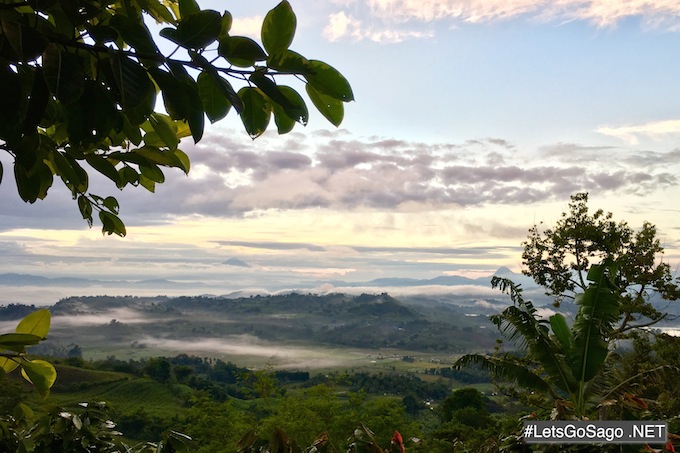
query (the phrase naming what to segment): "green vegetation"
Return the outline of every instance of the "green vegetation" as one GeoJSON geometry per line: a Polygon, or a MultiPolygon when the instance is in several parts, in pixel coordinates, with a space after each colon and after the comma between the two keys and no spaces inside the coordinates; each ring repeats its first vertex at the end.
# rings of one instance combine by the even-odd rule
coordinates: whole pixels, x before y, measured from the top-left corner
{"type": "Polygon", "coordinates": [[[654,339],[655,349],[665,351],[666,359],[647,353],[645,366],[633,366],[630,357],[616,350],[617,340],[634,338],[634,355],[642,355],[643,345],[650,346],[652,333],[642,328],[658,323],[666,316],[652,305],[652,296],[670,302],[680,298],[680,279],[673,279],[668,264],[656,262],[657,255],[663,252],[653,226],[646,224],[637,234],[625,224],[612,221],[612,215],[599,210],[588,216],[587,194],[578,194],[572,198],[569,214],[565,213],[556,227],[541,234],[536,226],[532,229],[523,255],[526,272],[556,298],[556,308],[567,298],[579,309],[570,326],[563,314],[557,312],[547,320],[541,318],[532,302],[524,299],[521,287],[506,279],[494,277],[491,284],[510,294],[513,304],[491,319],[505,337],[518,347],[519,351],[502,352],[498,349],[494,355],[468,354],[457,361],[455,368],[476,365],[491,371],[497,379],[511,381],[531,392],[523,395],[524,401],[537,408],[539,420],[548,417],[553,420],[632,419],[660,419],[669,421],[673,430],[677,433],[680,414],[667,411],[668,381],[673,381],[679,370],[676,360],[669,360],[664,342],[677,354],[667,336],[661,335],[654,339]]]}
{"type": "Polygon", "coordinates": [[[273,115],[279,134],[289,133],[296,123],[307,125],[309,114],[305,101],[294,88],[280,83],[283,79],[299,80],[316,109],[336,127],[343,121],[345,103],[353,100],[352,88],[342,74],[325,62],[306,58],[290,49],[298,21],[288,1],[283,0],[265,16],[261,32],[262,45],[247,37],[231,35],[232,15],[227,11],[202,10],[195,0],[29,1],[4,2],[0,10],[0,99],[0,148],[11,156],[19,197],[29,204],[46,197],[56,175],[72,194],[83,217],[91,226],[97,213],[104,233],[124,236],[127,230],[119,217],[119,202],[112,196],[103,197],[89,192],[90,173],[102,174],[121,190],[131,184],[154,192],[156,184],[165,182],[163,168],[177,168],[188,174],[190,167],[189,157],[179,148],[181,138],[191,136],[195,144],[203,138],[205,117],[212,123],[224,118],[233,106],[249,135],[254,138],[265,132],[273,115]],[[146,24],[154,21],[164,27],[155,38],[146,24]],[[156,111],[157,94],[161,93],[165,111],[156,111]]]}
{"type": "MultiPolygon", "coordinates": [[[[677,299],[679,282],[671,278],[669,267],[652,259],[662,251],[652,226],[646,224],[639,234],[600,211],[589,216],[584,194],[578,194],[556,228],[546,230],[544,238],[535,226],[525,247],[526,272],[546,288],[560,310],[544,319],[520,286],[507,279],[494,277],[491,284],[509,295],[509,306],[489,318],[509,344],[478,325],[487,319],[464,316],[465,310],[437,304],[405,303],[385,294],[360,296],[293,294],[232,299],[201,297],[188,298],[84,297],[63,299],[52,308],[53,315],[72,321],[67,326],[51,327],[46,309],[29,314],[17,305],[1,309],[0,319],[23,318],[15,333],[0,337],[3,353],[3,369],[30,368],[32,363],[46,363],[52,371],[33,381],[42,398],[17,373],[3,374],[0,392],[0,448],[9,451],[95,451],[298,452],[463,452],[534,451],[522,442],[521,421],[526,418],[560,420],[667,420],[671,435],[664,451],[672,451],[680,433],[679,339],[648,329],[665,318],[659,306],[677,299]],[[158,354],[161,344],[183,345],[204,342],[206,351],[246,337],[245,344],[267,351],[256,370],[220,358],[158,354]],[[364,355],[364,365],[336,362],[317,369],[285,368],[299,359],[280,362],[277,370],[262,365],[292,351],[354,351],[364,355]],[[47,332],[57,340],[48,361],[26,357],[28,347],[39,353],[47,332]],[[107,348],[122,352],[126,359],[100,355],[107,348]],[[556,244],[570,251],[553,260],[556,244]],[[100,353],[84,358],[90,348],[99,348],[100,353]],[[612,234],[616,239],[598,239],[601,234],[612,234]],[[89,322],[78,325],[80,315],[89,322]],[[46,380],[57,373],[59,380],[46,380]]],[[[648,446],[552,445],[540,451],[640,451],[648,446]]]]}
{"type": "Polygon", "coordinates": [[[607,331],[607,338],[623,338],[627,332],[655,324],[667,317],[651,302],[671,302],[680,299],[680,277],[674,278],[669,264],[662,261],[663,249],[656,235],[656,227],[646,222],[636,232],[625,222],[614,222],[612,213],[606,213],[601,209],[589,214],[588,193],[580,193],[571,197],[569,212],[565,212],[554,228],[548,228],[542,231],[535,225],[530,231],[528,240],[524,243],[523,262],[525,273],[546,289],[546,294],[554,298],[554,303],[557,308],[564,300],[574,302],[578,294],[584,294],[590,290],[592,281],[587,276],[596,269],[592,265],[608,267],[615,266],[615,270],[607,274],[607,289],[616,298],[617,314],[615,326],[607,331]]]}
{"type": "Polygon", "coordinates": [[[27,381],[31,382],[42,395],[48,395],[50,390],[56,379],[56,372],[54,368],[49,362],[38,359],[29,360],[27,356],[27,347],[35,345],[45,340],[50,328],[51,315],[48,309],[42,309],[26,315],[18,324],[14,333],[8,333],[0,335],[0,377],[19,368],[22,375],[27,381]]]}
{"type": "MultiPolygon", "coordinates": [[[[52,341],[36,350],[49,355],[67,355],[77,344],[85,357],[99,360],[111,355],[138,359],[181,352],[206,354],[241,363],[247,355],[256,356],[244,364],[261,367],[269,363],[280,366],[306,368],[306,363],[324,360],[331,369],[341,365],[348,367],[378,367],[393,366],[403,370],[417,370],[430,366],[429,358],[436,358],[451,364],[460,353],[490,350],[494,345],[498,334],[491,329],[480,328],[488,323],[484,316],[464,316],[474,308],[437,304],[438,317],[432,314],[433,305],[426,307],[397,300],[385,294],[352,296],[343,294],[316,295],[293,293],[273,296],[261,296],[233,299],[214,297],[73,297],[62,300],[50,308],[55,320],[50,335],[52,341]],[[405,356],[419,357],[419,361],[408,362],[401,359],[405,356]]],[[[0,318],[10,320],[14,310],[6,314],[0,309],[0,318]]]]}

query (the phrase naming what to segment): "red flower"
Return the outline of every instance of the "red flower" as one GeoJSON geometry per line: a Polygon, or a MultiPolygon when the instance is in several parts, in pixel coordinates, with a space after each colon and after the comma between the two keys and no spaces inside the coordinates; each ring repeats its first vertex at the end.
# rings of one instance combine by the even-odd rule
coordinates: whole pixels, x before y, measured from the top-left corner
{"type": "Polygon", "coordinates": [[[395,432],[391,441],[391,443],[398,446],[399,450],[401,453],[405,453],[405,450],[403,444],[403,439],[401,435],[398,431],[395,431],[395,432]]]}

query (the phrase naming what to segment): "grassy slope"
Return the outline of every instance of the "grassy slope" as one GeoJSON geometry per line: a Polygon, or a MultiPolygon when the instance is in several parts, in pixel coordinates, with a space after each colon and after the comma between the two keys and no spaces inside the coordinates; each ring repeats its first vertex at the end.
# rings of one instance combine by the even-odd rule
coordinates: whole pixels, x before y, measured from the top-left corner
{"type": "Polygon", "coordinates": [[[192,390],[186,386],[174,384],[163,384],[148,378],[142,378],[124,373],[90,370],[62,365],[57,365],[58,378],[52,391],[48,401],[61,406],[68,406],[89,401],[105,401],[115,410],[121,413],[131,413],[141,409],[150,414],[165,418],[171,417],[184,409],[186,399],[191,395],[192,390]]]}

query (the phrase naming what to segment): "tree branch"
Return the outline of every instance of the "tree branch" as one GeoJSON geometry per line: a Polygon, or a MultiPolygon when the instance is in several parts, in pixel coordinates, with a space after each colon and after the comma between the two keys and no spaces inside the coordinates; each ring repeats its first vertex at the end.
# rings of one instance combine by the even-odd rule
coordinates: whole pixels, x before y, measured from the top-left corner
{"type": "Polygon", "coordinates": [[[664,312],[658,319],[652,320],[646,323],[632,325],[634,324],[626,325],[628,320],[625,320],[620,327],[613,331],[609,337],[614,338],[628,331],[635,329],[639,329],[651,326],[665,319],[668,314],[664,312]]]}
{"type": "MultiPolygon", "coordinates": [[[[204,66],[193,61],[186,61],[174,59],[165,56],[159,53],[147,53],[110,47],[106,46],[89,44],[77,41],[56,39],[52,42],[65,46],[95,52],[113,52],[121,54],[137,59],[150,60],[165,64],[170,62],[176,63],[196,69],[204,69],[204,66]]],[[[226,68],[214,67],[217,71],[233,76],[238,75],[245,76],[253,74],[256,70],[226,68]]],[[[299,76],[299,73],[292,71],[275,71],[267,70],[265,73],[269,75],[288,75],[299,76]]]]}

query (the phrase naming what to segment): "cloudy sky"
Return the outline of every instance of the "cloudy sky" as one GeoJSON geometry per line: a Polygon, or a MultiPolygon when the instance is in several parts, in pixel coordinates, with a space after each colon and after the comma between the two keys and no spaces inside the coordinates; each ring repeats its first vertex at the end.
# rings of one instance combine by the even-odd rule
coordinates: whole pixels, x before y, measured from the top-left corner
{"type": "MultiPolygon", "coordinates": [[[[206,282],[224,292],[245,288],[293,287],[300,282],[363,281],[381,277],[431,278],[441,275],[484,275],[503,265],[520,271],[520,244],[534,222],[554,223],[574,192],[589,191],[593,208],[604,208],[637,227],[646,219],[656,224],[669,261],[676,269],[680,260],[680,58],[680,3],[669,0],[291,0],[299,22],[292,49],[335,66],[350,80],[357,100],[346,106],[345,122],[337,130],[316,113],[307,125],[281,137],[272,131],[252,142],[234,115],[209,128],[201,143],[183,142],[181,148],[192,157],[190,176],[166,171],[167,181],[152,195],[139,188],[119,192],[105,181],[93,180],[92,192],[118,197],[128,229],[127,238],[103,237],[98,227],[87,229],[68,193],[56,184],[45,201],[28,206],[19,201],[7,157],[0,156],[6,170],[0,189],[0,271],[54,277],[75,276],[105,281],[164,278],[185,282],[206,282]]],[[[203,6],[230,10],[234,16],[233,34],[257,36],[261,20],[276,1],[223,1],[203,6]]],[[[0,303],[10,302],[14,289],[6,287],[0,303]]],[[[53,295],[35,294],[40,301],[53,295]]]]}

